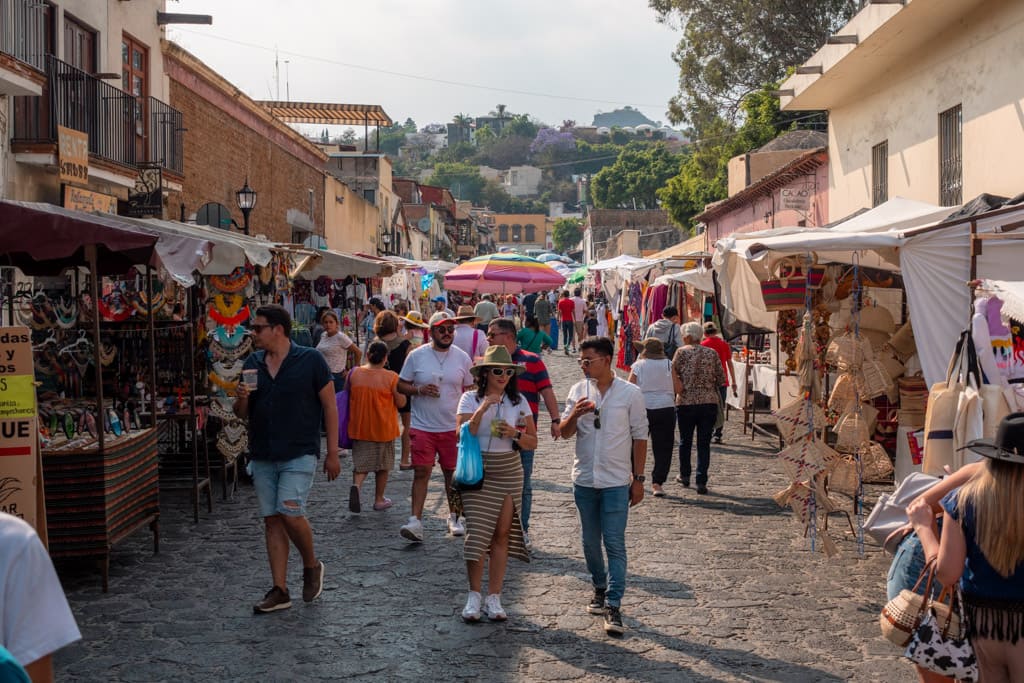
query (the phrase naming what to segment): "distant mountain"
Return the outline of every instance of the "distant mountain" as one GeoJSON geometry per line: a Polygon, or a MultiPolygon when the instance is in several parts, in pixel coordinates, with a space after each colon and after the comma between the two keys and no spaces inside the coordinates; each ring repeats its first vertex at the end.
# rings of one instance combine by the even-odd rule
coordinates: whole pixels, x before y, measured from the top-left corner
{"type": "Polygon", "coordinates": [[[606,127],[610,128],[619,127],[635,127],[639,125],[646,124],[657,128],[661,124],[652,120],[639,111],[630,107],[626,107],[615,111],[595,114],[592,126],[598,127],[606,127]]]}

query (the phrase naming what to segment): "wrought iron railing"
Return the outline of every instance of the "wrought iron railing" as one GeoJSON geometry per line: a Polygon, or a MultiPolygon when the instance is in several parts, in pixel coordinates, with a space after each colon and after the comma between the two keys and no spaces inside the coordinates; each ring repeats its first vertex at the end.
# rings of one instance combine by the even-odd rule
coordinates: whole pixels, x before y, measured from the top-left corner
{"type": "Polygon", "coordinates": [[[180,175],[183,171],[183,122],[181,112],[152,97],[138,98],[48,54],[45,67],[47,82],[42,97],[15,97],[14,133],[12,143],[28,143],[53,142],[57,140],[57,127],[62,126],[84,132],[88,135],[90,154],[121,165],[133,167],[143,163],[155,163],[180,175]]]}
{"type": "Polygon", "coordinates": [[[45,5],[38,0],[0,0],[0,51],[9,55],[43,72],[45,64],[45,5]]]}

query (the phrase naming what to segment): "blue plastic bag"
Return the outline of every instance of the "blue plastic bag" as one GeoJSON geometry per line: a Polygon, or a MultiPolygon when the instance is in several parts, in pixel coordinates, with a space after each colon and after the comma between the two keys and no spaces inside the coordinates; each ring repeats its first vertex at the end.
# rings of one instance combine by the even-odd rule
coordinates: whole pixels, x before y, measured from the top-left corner
{"type": "Polygon", "coordinates": [[[456,468],[454,474],[455,483],[462,488],[475,487],[482,485],[484,471],[482,454],[479,439],[470,432],[468,420],[461,426],[459,434],[456,468]]]}
{"type": "Polygon", "coordinates": [[[336,393],[336,402],[338,414],[338,444],[339,448],[348,449],[352,449],[352,439],[350,438],[348,429],[349,423],[349,391],[347,387],[343,391],[336,393]]]}

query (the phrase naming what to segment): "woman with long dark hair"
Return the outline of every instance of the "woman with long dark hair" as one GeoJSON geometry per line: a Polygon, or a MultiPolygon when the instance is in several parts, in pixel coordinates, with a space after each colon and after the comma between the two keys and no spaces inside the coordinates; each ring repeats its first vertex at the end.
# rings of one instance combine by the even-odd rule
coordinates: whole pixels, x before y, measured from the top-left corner
{"type": "MultiPolygon", "coordinates": [[[[377,316],[374,322],[374,331],[376,339],[384,343],[387,347],[388,352],[385,367],[397,374],[401,372],[407,355],[412,347],[412,342],[399,333],[399,318],[390,311],[382,311],[377,316]]],[[[411,446],[409,434],[411,412],[411,402],[407,402],[402,406],[398,408],[398,415],[402,425],[400,470],[406,470],[412,469],[411,460],[411,446]]]]}
{"type": "Polygon", "coordinates": [[[457,412],[458,429],[468,422],[470,432],[478,437],[483,457],[485,474],[482,489],[461,492],[467,529],[464,550],[470,592],[461,617],[468,622],[478,622],[484,614],[493,621],[504,621],[507,615],[501,604],[500,596],[509,555],[528,563],[530,556],[524,542],[520,513],[522,506],[523,472],[521,460],[515,449],[534,450],[537,444],[536,428],[528,402],[518,391],[516,378],[524,369],[514,363],[507,349],[503,345],[489,347],[472,369],[478,387],[463,394],[457,412]],[[485,555],[489,558],[487,599],[483,600],[481,594],[485,555]]]}

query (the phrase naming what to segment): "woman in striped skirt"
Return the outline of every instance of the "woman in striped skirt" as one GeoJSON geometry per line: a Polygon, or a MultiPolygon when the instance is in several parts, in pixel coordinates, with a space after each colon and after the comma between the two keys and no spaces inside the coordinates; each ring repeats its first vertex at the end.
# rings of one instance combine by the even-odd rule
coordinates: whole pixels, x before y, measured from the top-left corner
{"type": "Polygon", "coordinates": [[[500,596],[509,555],[528,563],[530,557],[524,543],[520,515],[522,501],[523,473],[521,461],[516,449],[534,450],[537,444],[536,429],[528,403],[518,392],[516,378],[524,369],[515,364],[505,346],[490,346],[472,369],[478,387],[463,394],[458,409],[458,428],[468,422],[470,431],[479,438],[484,462],[484,481],[481,489],[461,492],[467,529],[464,552],[470,589],[462,616],[466,622],[478,622],[484,613],[492,621],[503,621],[508,617],[501,605],[500,596]],[[487,599],[482,601],[481,593],[485,553],[489,558],[487,599]]]}

